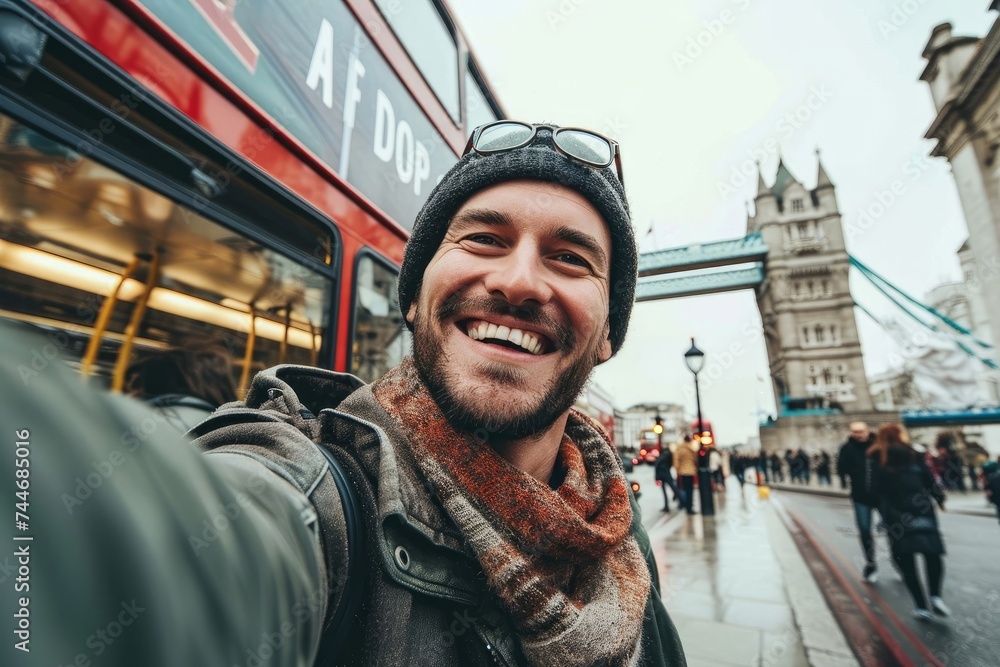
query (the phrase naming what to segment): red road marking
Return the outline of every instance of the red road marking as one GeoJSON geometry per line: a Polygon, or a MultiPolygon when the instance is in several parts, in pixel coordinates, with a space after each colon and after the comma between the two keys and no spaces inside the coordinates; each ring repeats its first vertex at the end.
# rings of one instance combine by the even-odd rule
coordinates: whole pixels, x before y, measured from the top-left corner
{"type": "MultiPolygon", "coordinates": [[[[827,569],[840,585],[841,589],[848,595],[867,620],[870,627],[874,628],[885,647],[889,649],[898,664],[904,667],[912,667],[913,663],[896,640],[888,632],[854,588],[850,584],[842,572],[832,561],[828,555],[820,546],[812,534],[782,505],[779,515],[788,528],[793,528],[786,522],[791,521],[794,525],[794,529],[806,539],[822,560],[827,569]]],[[[865,656],[855,652],[861,662],[866,663],[865,656]]],[[[847,632],[847,628],[841,623],[842,629],[847,632]]]]}
{"type": "MultiPolygon", "coordinates": [[[[850,581],[848,581],[841,568],[835,565],[825,549],[821,548],[813,534],[805,525],[813,523],[801,517],[793,511],[788,510],[791,520],[796,523],[800,530],[818,551],[820,555],[833,570],[837,579],[855,601],[869,620],[876,618],[850,581]]],[[[945,667],[899,617],[883,598],[877,594],[877,589],[871,589],[872,598],[889,619],[933,667],[945,667]]],[[[885,629],[877,620],[873,626],[901,664],[913,664],[897,641],[885,629]]],[[[846,570],[847,559],[833,544],[828,546],[841,566],[846,570]]]]}
{"type": "MultiPolygon", "coordinates": [[[[910,642],[930,664],[936,667],[945,667],[903,621],[882,597],[878,593],[878,589],[874,588],[870,591],[873,600],[898,629],[903,633],[910,642]]],[[[847,558],[839,549],[831,544],[829,548],[845,570],[851,570],[847,558]]],[[[812,522],[805,518],[801,518],[793,512],[792,520],[797,522],[804,529],[803,523],[812,526],[812,522]]],[[[854,586],[847,582],[853,592],[858,590],[854,586]]],[[[809,530],[804,530],[808,537],[813,536],[809,530]]],[[[844,581],[848,581],[845,576],[844,581]]]]}

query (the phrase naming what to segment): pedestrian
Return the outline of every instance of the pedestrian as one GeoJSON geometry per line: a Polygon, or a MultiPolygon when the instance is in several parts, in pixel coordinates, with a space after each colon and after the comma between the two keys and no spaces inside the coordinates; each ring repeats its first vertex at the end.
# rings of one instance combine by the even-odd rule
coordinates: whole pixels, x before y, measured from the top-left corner
{"type": "Polygon", "coordinates": [[[951,432],[943,431],[936,436],[936,447],[938,454],[934,471],[943,487],[947,490],[955,490],[965,492],[965,467],[961,457],[956,448],[956,438],[951,432]]]}
{"type": "Polygon", "coordinates": [[[1000,456],[998,456],[997,461],[986,461],[982,466],[984,477],[984,487],[988,501],[994,504],[998,515],[998,520],[1000,520],[1000,456]]]}
{"type": "Polygon", "coordinates": [[[208,417],[220,405],[236,400],[236,387],[233,377],[233,363],[231,355],[222,347],[212,344],[195,344],[184,347],[148,353],[128,368],[125,375],[125,393],[145,401],[157,410],[167,423],[179,433],[184,434],[208,417]]]}
{"type": "Polygon", "coordinates": [[[685,434],[682,442],[678,443],[677,447],[674,453],[674,464],[680,484],[681,503],[688,514],[696,514],[693,507],[694,489],[694,482],[697,470],[698,451],[690,434],[685,434]]]}
{"type": "Polygon", "coordinates": [[[950,441],[950,437],[946,438],[947,445],[942,444],[942,438],[945,434],[939,434],[935,448],[936,453],[932,458],[932,471],[939,483],[947,490],[952,490],[947,469],[947,464],[949,456],[950,441]]]}
{"type": "Polygon", "coordinates": [[[762,449],[758,454],[756,461],[756,466],[757,480],[758,485],[762,483],[770,483],[770,470],[769,472],[770,463],[769,458],[762,449]]]}
{"type": "Polygon", "coordinates": [[[673,460],[673,456],[669,447],[661,449],[661,453],[656,462],[655,467],[655,479],[659,484],[663,495],[664,505],[661,511],[666,512],[670,512],[670,504],[667,493],[667,488],[671,489],[675,501],[677,501],[679,496],[676,484],[672,474],[673,460]]]}
{"type": "MultiPolygon", "coordinates": [[[[370,386],[340,373],[283,365],[257,374],[241,407],[221,411],[200,427],[196,444],[208,453],[199,459],[179,458],[147,492],[169,488],[173,503],[135,503],[146,490],[122,473],[112,474],[72,529],[82,531],[92,511],[118,499],[100,531],[103,548],[112,553],[116,525],[139,504],[154,518],[144,536],[172,531],[177,544],[145,561],[144,540],[125,550],[135,567],[115,572],[88,558],[63,575],[86,584],[85,592],[129,590],[154,577],[230,613],[229,596],[241,602],[243,617],[212,616],[209,646],[226,641],[229,628],[254,626],[256,635],[236,638],[229,655],[199,664],[242,664],[265,632],[267,655],[276,664],[438,665],[685,665],[681,642],[660,598],[657,568],[610,438],[598,424],[572,407],[595,367],[618,353],[626,336],[637,280],[637,251],[615,143],[595,133],[502,121],[475,129],[464,156],[433,187],[412,228],[398,276],[398,304],[413,337],[413,354],[370,386]],[[360,536],[346,527],[343,485],[350,482],[368,516],[360,536]],[[207,479],[233,492],[208,504],[198,485],[207,479]],[[250,472],[269,495],[233,488],[250,472]],[[363,597],[356,608],[341,607],[346,590],[360,587],[363,597]],[[317,604],[293,605],[302,588],[319,593],[317,604]],[[346,570],[346,555],[361,548],[360,570],[346,570]],[[70,576],[89,564],[103,576],[70,576]],[[176,466],[191,466],[186,475],[174,475],[176,466]]],[[[158,667],[185,647],[149,637],[133,629],[117,650],[135,652],[131,663],[158,667]]],[[[145,625],[177,627],[177,616],[204,617],[200,609],[141,595],[133,605],[154,607],[145,625]]],[[[27,348],[0,353],[3,395],[19,380],[16,365],[27,348]]],[[[129,459],[129,476],[143,471],[129,459]]],[[[6,460],[0,472],[14,476],[6,460]]]]}
{"type": "Polygon", "coordinates": [[[875,503],[871,483],[872,462],[866,453],[876,439],[863,420],[850,423],[849,437],[839,450],[837,462],[837,472],[841,480],[841,488],[846,489],[850,482],[850,492],[857,526],[865,560],[862,577],[870,583],[875,583],[878,577],[872,528],[872,513],[875,503]]]}
{"type": "Polygon", "coordinates": [[[832,463],[830,454],[824,450],[818,456],[816,466],[816,471],[818,482],[821,486],[832,486],[831,467],[832,463]]]}
{"type": "Polygon", "coordinates": [[[935,615],[948,616],[950,611],[941,598],[945,550],[931,497],[944,511],[944,493],[934,479],[930,470],[911,446],[906,429],[900,424],[889,424],[880,427],[876,440],[866,452],[876,461],[873,478],[873,490],[886,526],[893,558],[915,603],[914,616],[920,620],[932,620],[935,615]],[[927,582],[930,596],[928,600],[918,574],[916,560],[918,554],[922,555],[927,573],[927,582]]]}
{"type": "Polygon", "coordinates": [[[794,453],[789,450],[782,456],[783,466],[787,466],[789,484],[790,483],[794,484],[798,482],[799,472],[797,462],[796,464],[794,453]]]}
{"type": "Polygon", "coordinates": [[[749,455],[745,454],[730,454],[730,465],[732,472],[736,478],[741,488],[745,485],[745,472],[749,464],[749,455]]]}
{"type": "Polygon", "coordinates": [[[965,476],[965,466],[959,453],[952,449],[948,454],[946,464],[946,473],[951,489],[966,493],[965,476]]]}
{"type": "Polygon", "coordinates": [[[800,449],[797,455],[800,472],[800,480],[804,485],[809,485],[811,480],[811,458],[805,450],[800,449]]]}
{"type": "Polygon", "coordinates": [[[977,466],[977,462],[975,459],[970,457],[967,465],[967,469],[969,480],[969,484],[970,490],[976,491],[980,490],[980,477],[981,469],[977,466]]]}
{"type": "Polygon", "coordinates": [[[708,447],[708,469],[713,491],[717,491],[724,488],[724,472],[722,468],[722,456],[714,445],[708,447]]]}
{"type": "Polygon", "coordinates": [[[776,482],[784,482],[785,477],[783,470],[783,464],[781,458],[776,451],[770,458],[772,475],[776,482]]]}

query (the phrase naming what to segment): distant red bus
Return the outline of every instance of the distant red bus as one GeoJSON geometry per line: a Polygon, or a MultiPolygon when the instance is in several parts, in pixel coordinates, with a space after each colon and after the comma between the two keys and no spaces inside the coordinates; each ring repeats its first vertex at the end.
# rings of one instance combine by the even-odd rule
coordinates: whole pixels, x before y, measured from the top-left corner
{"type": "Polygon", "coordinates": [[[696,442],[706,445],[711,445],[715,443],[714,434],[711,422],[703,419],[701,422],[701,429],[699,432],[699,424],[697,420],[691,421],[691,430],[692,436],[696,442]]]}
{"type": "Polygon", "coordinates": [[[0,62],[0,316],[29,322],[47,331],[61,357],[115,386],[132,357],[145,350],[184,346],[205,339],[226,343],[239,363],[234,369],[244,385],[254,371],[281,362],[319,365],[374,379],[398,362],[410,345],[396,298],[395,281],[410,225],[433,185],[457,159],[472,128],[503,115],[460,30],[439,0],[89,0],[76,2],[15,0],[0,7],[0,33],[0,62]]]}
{"type": "Polygon", "coordinates": [[[667,446],[663,441],[662,431],[658,434],[653,428],[641,430],[638,435],[636,445],[637,453],[634,459],[635,463],[646,462],[644,463],[654,464],[661,454],[661,448],[667,446]]]}

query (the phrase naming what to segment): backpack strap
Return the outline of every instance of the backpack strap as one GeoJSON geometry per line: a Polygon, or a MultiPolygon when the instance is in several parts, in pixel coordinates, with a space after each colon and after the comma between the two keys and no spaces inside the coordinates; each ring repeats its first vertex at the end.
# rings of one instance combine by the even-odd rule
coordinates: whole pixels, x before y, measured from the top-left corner
{"type": "MultiPolygon", "coordinates": [[[[188,433],[194,439],[211,434],[214,447],[221,446],[219,441],[232,440],[231,445],[240,444],[237,434],[249,425],[260,425],[260,432],[267,433],[272,428],[284,438],[293,437],[303,446],[307,443],[321,453],[327,462],[330,475],[337,489],[343,511],[347,552],[347,565],[339,574],[335,585],[342,590],[336,609],[327,609],[327,620],[317,653],[316,665],[334,665],[361,607],[367,582],[367,547],[365,522],[360,498],[343,464],[329,448],[333,447],[346,456],[350,456],[341,447],[317,443],[283,419],[267,410],[239,407],[227,408],[223,407],[188,433]],[[223,429],[234,429],[232,438],[222,432],[223,429]]],[[[330,600],[336,596],[331,588],[330,600]]],[[[319,515],[323,508],[315,508],[319,515]]]]}
{"type": "Polygon", "coordinates": [[[359,497],[342,464],[326,446],[317,443],[316,448],[326,457],[341,500],[345,520],[348,557],[348,566],[342,583],[344,588],[340,601],[321,640],[315,663],[316,667],[334,664],[339,653],[344,644],[359,612],[364,595],[367,576],[365,568],[366,544],[364,518],[359,497]]]}

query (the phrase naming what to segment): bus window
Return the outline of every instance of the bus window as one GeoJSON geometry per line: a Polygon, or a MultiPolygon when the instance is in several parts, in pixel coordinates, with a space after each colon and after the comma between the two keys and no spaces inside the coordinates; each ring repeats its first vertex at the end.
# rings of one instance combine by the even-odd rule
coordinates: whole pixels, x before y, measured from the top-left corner
{"type": "Polygon", "coordinates": [[[454,38],[434,0],[375,0],[376,5],[438,98],[457,124],[460,119],[460,108],[458,80],[458,49],[454,38]]]}
{"type": "Polygon", "coordinates": [[[126,175],[6,115],[0,114],[0,316],[30,322],[50,331],[63,359],[77,365],[88,359],[90,372],[106,377],[111,375],[124,340],[132,340],[132,354],[118,364],[127,364],[144,350],[183,346],[195,342],[212,341],[226,345],[240,365],[233,370],[236,378],[278,363],[315,364],[329,328],[332,278],[145,186],[126,175]]]}
{"type": "Polygon", "coordinates": [[[357,261],[353,340],[351,372],[367,382],[371,382],[379,378],[391,368],[399,364],[410,349],[411,335],[404,323],[397,296],[397,272],[368,254],[362,254],[357,261]]]}
{"type": "Polygon", "coordinates": [[[472,129],[499,119],[498,115],[489,102],[479,82],[474,65],[470,57],[468,64],[465,80],[466,96],[466,126],[467,134],[471,134],[472,129]]]}

